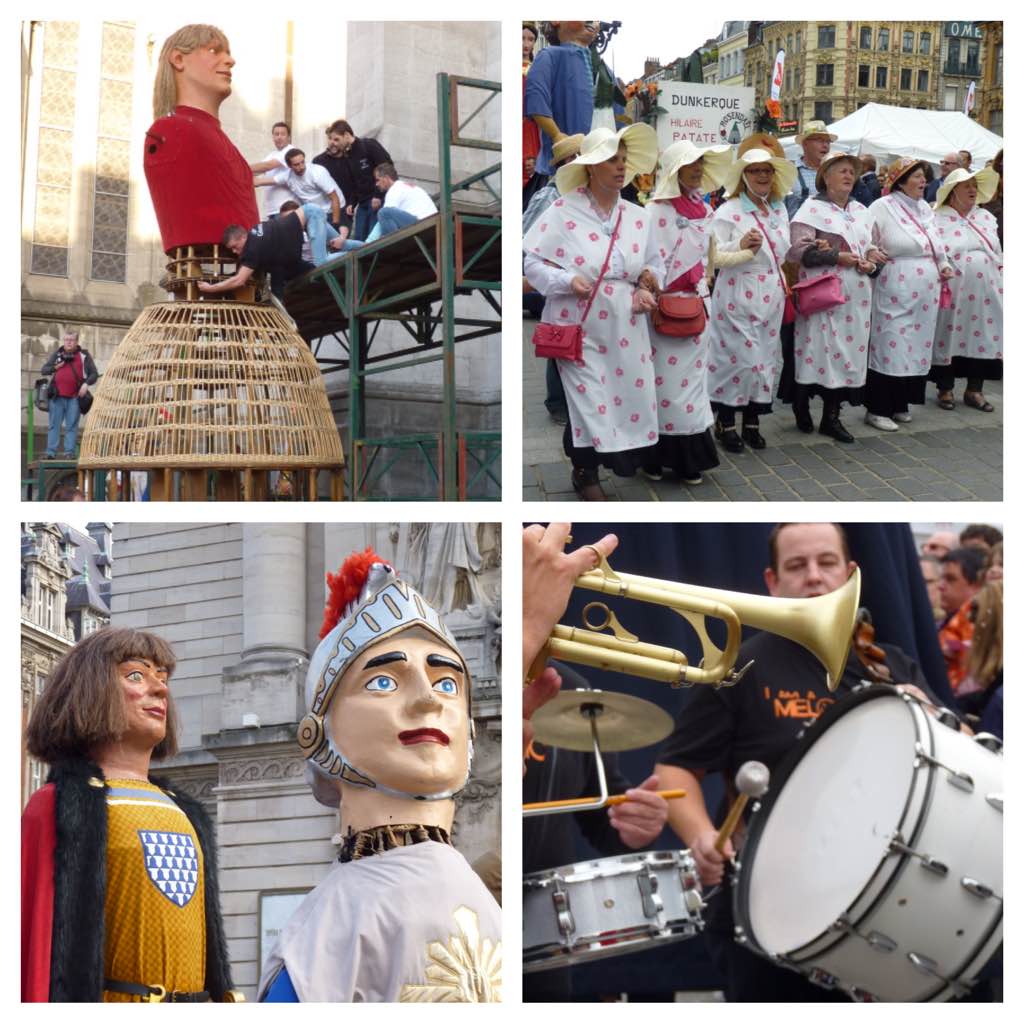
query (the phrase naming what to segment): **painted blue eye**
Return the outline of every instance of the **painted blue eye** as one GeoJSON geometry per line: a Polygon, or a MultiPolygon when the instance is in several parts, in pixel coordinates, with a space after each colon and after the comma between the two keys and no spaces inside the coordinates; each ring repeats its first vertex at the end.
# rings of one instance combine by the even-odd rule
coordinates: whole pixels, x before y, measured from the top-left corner
{"type": "Polygon", "coordinates": [[[366,683],[364,688],[372,692],[391,692],[398,689],[397,683],[391,678],[387,676],[381,675],[373,678],[366,683]]]}
{"type": "Polygon", "coordinates": [[[457,696],[459,691],[457,682],[451,678],[445,678],[438,681],[433,684],[433,689],[450,696],[457,696]]]}

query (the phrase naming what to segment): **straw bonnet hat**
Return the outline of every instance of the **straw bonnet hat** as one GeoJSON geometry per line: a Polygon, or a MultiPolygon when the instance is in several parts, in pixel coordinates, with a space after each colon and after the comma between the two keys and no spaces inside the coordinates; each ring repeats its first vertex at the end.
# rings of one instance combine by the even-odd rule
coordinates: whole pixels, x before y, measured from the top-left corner
{"type": "Polygon", "coordinates": [[[678,178],[678,171],[703,157],[703,174],[700,185],[701,192],[711,192],[720,187],[731,164],[731,147],[727,145],[716,145],[702,150],[689,140],[682,140],[667,147],[661,155],[658,182],[655,190],[651,196],[651,200],[666,200],[678,197],[681,193],[678,178]]]}
{"type": "Polygon", "coordinates": [[[578,154],[584,137],[582,133],[572,135],[563,137],[553,144],[552,149],[552,163],[559,164],[570,157],[578,154]]]}
{"type": "Polygon", "coordinates": [[[926,161],[922,159],[910,157],[901,157],[889,166],[888,177],[888,191],[891,192],[898,183],[919,167],[923,169],[926,161]]]}
{"type": "Polygon", "coordinates": [[[832,142],[838,141],[838,136],[829,132],[825,122],[820,120],[811,120],[807,125],[804,131],[796,135],[796,142],[801,145],[806,138],[817,136],[825,136],[832,142]]]}
{"type": "Polygon", "coordinates": [[[862,166],[858,157],[853,154],[842,151],[832,151],[822,159],[816,175],[815,184],[819,192],[826,192],[824,176],[829,167],[841,160],[849,160],[853,165],[855,177],[859,177],[862,172],[862,166]]]}
{"type": "Polygon", "coordinates": [[[581,141],[579,154],[573,162],[559,168],[556,174],[556,184],[559,192],[563,195],[588,184],[587,166],[603,163],[616,155],[620,144],[626,144],[626,182],[631,181],[636,174],[652,172],[657,162],[658,150],[656,133],[652,127],[644,123],[636,123],[628,126],[617,132],[605,127],[594,129],[581,141]]]}
{"type": "Polygon", "coordinates": [[[750,165],[765,163],[771,164],[775,171],[775,176],[783,195],[788,194],[796,180],[797,172],[794,164],[783,158],[776,157],[766,150],[754,148],[737,157],[729,169],[723,183],[727,195],[733,195],[739,187],[743,173],[750,165]]]}
{"type": "Polygon", "coordinates": [[[937,193],[935,204],[936,209],[945,204],[956,185],[971,179],[975,179],[978,191],[976,201],[977,205],[982,205],[990,201],[995,194],[999,183],[999,174],[990,168],[984,168],[973,173],[965,169],[959,168],[949,173],[937,193]]]}
{"type": "Polygon", "coordinates": [[[737,148],[737,156],[741,156],[749,150],[754,148],[767,150],[777,157],[784,158],[785,154],[783,147],[775,136],[767,132],[756,132],[740,142],[737,148]]]}

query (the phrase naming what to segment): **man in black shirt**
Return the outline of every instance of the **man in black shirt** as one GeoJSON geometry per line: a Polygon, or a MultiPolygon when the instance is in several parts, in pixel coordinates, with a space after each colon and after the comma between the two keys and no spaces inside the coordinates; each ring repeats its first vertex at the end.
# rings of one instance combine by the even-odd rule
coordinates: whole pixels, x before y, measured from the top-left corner
{"type": "Polygon", "coordinates": [[[339,186],[348,203],[344,211],[348,224],[353,225],[351,239],[364,241],[376,223],[378,210],[383,203],[374,181],[373,168],[381,163],[392,162],[387,150],[374,138],[356,138],[348,121],[339,118],[327,130],[327,145],[325,151],[314,158],[313,162],[325,167],[339,186]]]}
{"type": "Polygon", "coordinates": [[[216,284],[199,282],[198,287],[203,294],[212,295],[230,292],[247,284],[254,273],[259,271],[271,274],[271,291],[279,300],[283,300],[284,288],[289,281],[326,261],[328,250],[339,236],[326,221],[324,212],[314,204],[306,204],[301,207],[286,211],[272,220],[264,221],[249,231],[238,225],[229,225],[224,232],[221,243],[239,259],[239,268],[235,275],[216,284]],[[307,230],[314,257],[313,265],[302,259],[303,229],[307,230]]]}
{"type": "MultiPolygon", "coordinates": [[[[772,772],[795,742],[799,732],[838,699],[867,681],[867,672],[852,655],[834,693],[827,689],[825,669],[809,651],[791,641],[763,631],[742,645],[736,664],[755,662],[737,685],[727,688],[698,687],[670,737],[663,742],[656,769],[661,788],[686,788],[689,797],[669,805],[669,824],[694,854],[705,888],[722,882],[735,851],[731,840],[725,844],[724,855],[713,849],[718,832],[704,802],[699,781],[709,772],[721,771],[730,790],[738,768],[748,760],[761,761],[772,772]]],[[[777,525],[770,538],[770,565],[763,574],[771,596],[806,599],[840,589],[854,570],[844,530],[831,523],[795,524],[777,525]]],[[[726,885],[711,902],[705,917],[707,948],[726,982],[726,998],[730,1001],[847,1001],[845,994],[817,987],[795,972],[777,966],[734,943],[730,889],[726,885]]],[[[902,689],[931,704],[938,704],[918,667],[900,648],[882,644],[893,679],[902,689]]],[[[726,810],[723,806],[717,818],[720,823],[726,810]]]]}

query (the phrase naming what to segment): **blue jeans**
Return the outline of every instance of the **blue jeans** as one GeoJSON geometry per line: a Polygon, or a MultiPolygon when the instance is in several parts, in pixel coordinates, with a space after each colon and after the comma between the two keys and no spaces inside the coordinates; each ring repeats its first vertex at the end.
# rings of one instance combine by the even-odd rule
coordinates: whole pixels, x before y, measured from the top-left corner
{"type": "Polygon", "coordinates": [[[378,224],[381,236],[389,234],[417,222],[418,218],[409,212],[392,207],[382,207],[378,212],[378,224]]]}
{"type": "Polygon", "coordinates": [[[356,206],[352,236],[353,240],[365,240],[370,232],[376,225],[378,218],[378,211],[371,208],[372,199],[368,199],[361,202],[356,206]]]}
{"type": "Polygon", "coordinates": [[[46,455],[55,457],[60,440],[61,425],[64,424],[64,455],[69,458],[74,458],[80,412],[79,403],[77,394],[68,398],[58,396],[50,399],[49,407],[46,455]]]}
{"type": "Polygon", "coordinates": [[[306,203],[301,208],[305,217],[305,227],[312,251],[314,265],[318,267],[336,254],[332,252],[329,256],[326,243],[338,237],[338,232],[327,222],[325,213],[321,208],[311,203],[306,203]]]}

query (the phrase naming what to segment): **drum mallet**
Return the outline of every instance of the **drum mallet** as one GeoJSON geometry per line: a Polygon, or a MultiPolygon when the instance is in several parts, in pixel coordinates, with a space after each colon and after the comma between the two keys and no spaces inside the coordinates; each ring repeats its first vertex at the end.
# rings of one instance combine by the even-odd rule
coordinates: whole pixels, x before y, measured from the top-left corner
{"type": "Polygon", "coordinates": [[[760,797],[767,791],[769,782],[769,772],[765,765],[756,761],[749,761],[740,766],[734,781],[739,794],[732,806],[714,844],[715,850],[721,854],[725,845],[738,825],[749,797],[760,797]]]}

